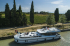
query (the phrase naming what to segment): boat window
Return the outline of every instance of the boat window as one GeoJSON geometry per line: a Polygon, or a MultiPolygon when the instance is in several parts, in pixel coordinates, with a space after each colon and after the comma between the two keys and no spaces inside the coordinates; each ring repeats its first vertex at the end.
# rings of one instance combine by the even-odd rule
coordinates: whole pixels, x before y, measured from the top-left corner
{"type": "Polygon", "coordinates": [[[34,33],[30,32],[32,33],[30,34],[36,34],[34,33]]]}
{"type": "Polygon", "coordinates": [[[56,35],[56,33],[43,33],[40,35],[48,35],[46,36],[52,35],[56,35]]]}
{"type": "Polygon", "coordinates": [[[19,37],[22,38],[29,38],[38,37],[42,37],[40,36],[32,36],[30,37],[19,37]]]}

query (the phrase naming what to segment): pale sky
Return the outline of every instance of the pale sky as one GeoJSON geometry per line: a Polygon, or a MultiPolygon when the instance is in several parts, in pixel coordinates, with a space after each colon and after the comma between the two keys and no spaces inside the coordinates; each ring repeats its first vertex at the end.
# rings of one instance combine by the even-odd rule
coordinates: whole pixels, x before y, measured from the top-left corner
{"type": "MultiPolygon", "coordinates": [[[[59,13],[63,13],[67,12],[68,9],[70,9],[70,0],[33,0],[34,4],[34,11],[37,12],[43,11],[47,12],[51,12],[54,13],[55,9],[58,8],[59,8],[59,13]]],[[[15,0],[16,2],[16,9],[20,8],[19,7],[19,5],[21,5],[23,13],[24,12],[30,12],[30,9],[32,0],[15,0]]],[[[5,11],[5,7],[6,3],[8,3],[11,10],[13,7],[13,0],[0,0],[0,11],[5,11]]]]}

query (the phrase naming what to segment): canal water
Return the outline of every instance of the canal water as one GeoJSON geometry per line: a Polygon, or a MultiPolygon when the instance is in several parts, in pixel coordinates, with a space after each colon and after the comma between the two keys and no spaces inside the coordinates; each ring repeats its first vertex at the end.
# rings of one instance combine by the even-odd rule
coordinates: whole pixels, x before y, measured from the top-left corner
{"type": "Polygon", "coordinates": [[[70,46],[70,31],[68,31],[59,33],[61,35],[61,39],[57,40],[45,41],[37,43],[24,44],[17,44],[14,40],[14,38],[10,39],[2,40],[0,40],[0,46],[70,46]]]}

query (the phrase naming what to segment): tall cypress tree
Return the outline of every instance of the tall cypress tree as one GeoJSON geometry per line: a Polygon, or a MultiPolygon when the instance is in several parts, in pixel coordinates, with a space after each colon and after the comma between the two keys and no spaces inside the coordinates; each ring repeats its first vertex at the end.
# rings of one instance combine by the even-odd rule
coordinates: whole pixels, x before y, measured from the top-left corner
{"type": "Polygon", "coordinates": [[[11,9],[9,15],[10,15],[9,19],[10,17],[10,25],[8,26],[12,26],[12,11],[11,9]]]}
{"type": "Polygon", "coordinates": [[[33,26],[34,20],[34,9],[33,0],[32,2],[30,12],[30,21],[32,24],[33,26]]]}
{"type": "Polygon", "coordinates": [[[59,20],[59,11],[57,7],[54,13],[56,24],[59,20]]]}
{"type": "Polygon", "coordinates": [[[16,26],[16,19],[17,21],[16,16],[17,16],[16,13],[16,5],[15,0],[14,1],[13,10],[12,8],[13,12],[12,17],[12,22],[13,26],[16,26]]]}
{"type": "Polygon", "coordinates": [[[19,16],[22,17],[22,15],[21,4],[19,7],[19,16]]]}
{"type": "Polygon", "coordinates": [[[0,20],[2,16],[2,15],[0,12],[0,20]]]}
{"type": "Polygon", "coordinates": [[[10,25],[10,17],[9,13],[10,11],[8,3],[5,5],[5,25],[8,26],[10,25]]]}
{"type": "Polygon", "coordinates": [[[2,18],[1,20],[2,14],[0,12],[0,27],[2,27],[2,18]]]}
{"type": "Polygon", "coordinates": [[[23,18],[22,14],[21,5],[19,7],[19,11],[18,9],[19,13],[19,18],[18,16],[19,21],[19,25],[23,26],[22,25],[22,16],[23,18]]]}
{"type": "Polygon", "coordinates": [[[9,17],[9,11],[10,11],[8,3],[5,5],[5,18],[8,19],[9,17]]]}
{"type": "Polygon", "coordinates": [[[14,0],[13,11],[13,15],[16,16],[16,5],[15,0],[14,0]]]}
{"type": "Polygon", "coordinates": [[[67,20],[68,22],[70,19],[70,10],[69,10],[65,13],[67,20]]]}

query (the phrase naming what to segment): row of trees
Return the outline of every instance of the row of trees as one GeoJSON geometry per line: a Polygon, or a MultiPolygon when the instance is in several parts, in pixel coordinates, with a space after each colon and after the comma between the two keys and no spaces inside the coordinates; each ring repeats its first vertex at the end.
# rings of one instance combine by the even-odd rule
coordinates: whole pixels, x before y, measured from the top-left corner
{"type": "Polygon", "coordinates": [[[63,23],[70,20],[70,10],[69,10],[64,14],[66,15],[61,15],[59,19],[59,9],[57,7],[54,13],[55,22],[57,23],[59,20],[62,24],[63,23]]]}
{"type": "MultiPolygon", "coordinates": [[[[20,26],[27,25],[27,21],[26,14],[22,12],[21,5],[20,5],[18,10],[16,10],[16,5],[15,0],[14,1],[13,8],[10,10],[8,3],[5,5],[5,18],[2,18],[2,14],[0,14],[0,27],[7,27],[16,26],[20,26]]],[[[34,11],[33,0],[32,2],[30,12],[30,21],[33,25],[34,21],[34,11]]]]}
{"type": "Polygon", "coordinates": [[[10,11],[8,3],[6,4],[5,9],[5,13],[6,25],[9,26],[22,26],[27,24],[27,22],[26,15],[24,14],[22,14],[21,5],[20,5],[18,10],[16,10],[16,5],[15,0],[14,1],[13,7],[10,11]]]}
{"type": "Polygon", "coordinates": [[[59,20],[59,11],[57,7],[54,13],[54,17],[52,14],[49,14],[47,17],[46,23],[49,24],[53,24],[53,26],[56,21],[56,24],[59,20]]]}
{"type": "MultiPolygon", "coordinates": [[[[2,14],[0,14],[0,21],[2,22],[0,23],[0,27],[2,27],[2,26],[23,26],[23,25],[27,25],[27,19],[25,13],[22,13],[22,10],[21,10],[21,5],[20,5],[18,10],[16,10],[16,3],[15,3],[15,0],[14,0],[13,8],[10,10],[8,3],[5,5],[5,18],[1,18],[2,16],[1,16],[2,14]]],[[[65,15],[66,15],[66,18],[65,17],[62,17],[62,16],[65,16],[63,15],[61,16],[61,18],[59,18],[59,11],[57,7],[56,10],[55,9],[54,16],[50,14],[50,15],[47,17],[47,20],[46,20],[47,22],[46,22],[47,24],[54,24],[56,22],[57,23],[59,20],[61,22],[64,23],[67,17],[68,22],[70,20],[70,18],[69,18],[70,16],[69,15],[70,15],[70,10],[67,11],[65,15]],[[64,19],[65,18],[65,19],[64,19]]],[[[30,21],[32,24],[33,25],[34,22],[34,5],[33,5],[33,0],[31,5],[31,9],[30,9],[30,21]]],[[[44,13],[45,14],[45,12],[42,11],[40,12],[42,14],[44,13]]]]}
{"type": "Polygon", "coordinates": [[[55,21],[57,24],[58,21],[62,23],[63,28],[64,28],[63,23],[65,23],[67,19],[68,18],[64,15],[59,16],[59,11],[57,7],[54,13],[54,16],[51,14],[48,15],[46,21],[47,24],[49,25],[53,24],[54,27],[55,21]]]}
{"type": "Polygon", "coordinates": [[[20,4],[18,11],[17,9],[16,11],[16,5],[15,0],[14,1],[13,8],[10,10],[8,3],[5,5],[5,18],[2,18],[2,14],[0,14],[0,19],[1,23],[0,21],[0,27],[4,27],[7,26],[5,27],[10,26],[20,26],[27,25],[27,19],[25,13],[22,13],[21,6],[20,4]]]}

